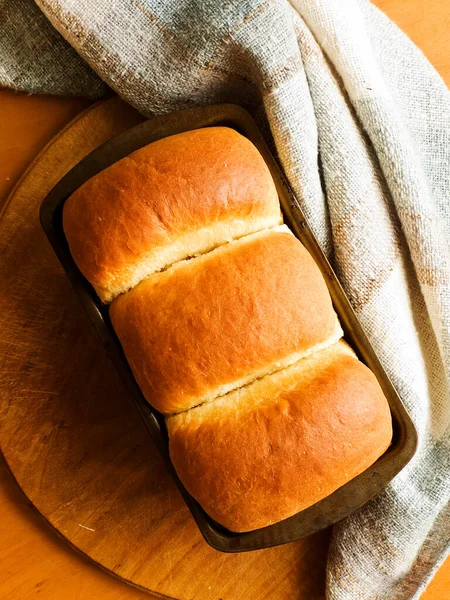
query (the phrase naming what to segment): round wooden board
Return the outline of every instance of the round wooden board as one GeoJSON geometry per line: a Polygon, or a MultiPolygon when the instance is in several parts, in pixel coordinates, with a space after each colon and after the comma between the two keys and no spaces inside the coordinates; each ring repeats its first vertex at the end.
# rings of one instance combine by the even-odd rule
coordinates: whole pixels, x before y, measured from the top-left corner
{"type": "Polygon", "coordinates": [[[38,214],[41,201],[58,180],[84,156],[106,140],[141,121],[143,117],[115,97],[89,109],[71,123],[40,154],[14,189],[0,223],[0,395],[0,444],[6,460],[21,489],[44,518],[78,550],[119,578],[160,596],[182,600],[323,599],[327,532],[281,547],[250,553],[230,555],[217,552],[205,543],[150,439],[40,227],[38,214]]]}

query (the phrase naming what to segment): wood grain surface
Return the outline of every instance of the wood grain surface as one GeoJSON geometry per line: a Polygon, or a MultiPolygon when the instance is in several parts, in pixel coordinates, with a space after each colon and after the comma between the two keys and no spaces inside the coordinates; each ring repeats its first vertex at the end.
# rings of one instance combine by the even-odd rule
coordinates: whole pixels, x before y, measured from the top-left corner
{"type": "MultiPolygon", "coordinates": [[[[0,598],[19,600],[42,598],[46,600],[80,600],[149,598],[148,594],[134,589],[109,576],[74,552],[41,519],[26,502],[7,471],[4,462],[0,461],[0,598]]],[[[89,104],[83,100],[25,96],[0,91],[0,209],[19,175],[42,146],[73,116],[89,104]]],[[[450,5],[446,0],[376,0],[376,4],[404,29],[438,69],[448,85],[450,84],[450,5]]],[[[323,568],[327,539],[325,535],[304,554],[305,568],[300,567],[295,576],[299,585],[298,598],[312,598],[308,593],[309,577],[316,578],[316,590],[323,589],[323,568]],[[308,570],[310,563],[318,563],[310,575],[308,570]]],[[[440,569],[421,600],[450,600],[450,558],[440,569]]],[[[191,573],[194,578],[202,577],[201,569],[191,573]]],[[[276,586],[270,597],[279,599],[276,586]]],[[[10,379],[21,374],[13,370],[9,374],[10,379]]]]}
{"type": "Polygon", "coordinates": [[[48,141],[54,136],[72,119],[93,103],[86,100],[78,99],[61,98],[46,96],[31,96],[5,91],[0,91],[0,213],[8,195],[19,178],[48,141]]]}

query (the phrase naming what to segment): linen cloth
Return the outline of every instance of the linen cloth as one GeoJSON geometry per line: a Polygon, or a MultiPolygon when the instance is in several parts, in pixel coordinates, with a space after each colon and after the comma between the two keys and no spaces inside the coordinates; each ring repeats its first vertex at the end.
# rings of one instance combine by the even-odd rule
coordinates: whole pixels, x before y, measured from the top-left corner
{"type": "Polygon", "coordinates": [[[327,599],[332,600],[403,600],[417,597],[450,548],[450,205],[450,94],[441,79],[417,48],[379,11],[366,0],[245,0],[40,0],[0,0],[0,85],[33,92],[102,96],[106,83],[140,111],[149,116],[185,107],[220,102],[235,102],[250,110],[275,150],[315,234],[332,263],[376,351],[413,418],[419,433],[419,446],[415,457],[380,496],[334,527],[327,568],[327,599]]]}

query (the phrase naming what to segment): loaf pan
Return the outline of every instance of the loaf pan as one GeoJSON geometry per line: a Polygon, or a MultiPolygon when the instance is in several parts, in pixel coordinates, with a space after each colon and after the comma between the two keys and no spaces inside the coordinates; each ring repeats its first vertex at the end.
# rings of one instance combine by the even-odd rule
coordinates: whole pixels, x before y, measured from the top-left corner
{"type": "Polygon", "coordinates": [[[225,552],[239,552],[266,548],[297,540],[331,525],[355,511],[383,489],[413,457],[417,443],[417,432],[405,408],[375,354],[340,284],[318,244],[286,179],[263,139],[250,115],[242,108],[231,104],[224,104],[184,110],[147,121],[110,140],[92,152],[71,170],[52,190],[43,201],[40,211],[41,224],[51,244],[133,400],[206,541],[215,549],[225,552]],[[170,461],[168,450],[168,437],[163,416],[148,404],[136,383],[111,324],[107,308],[101,303],[94,290],[80,272],[71,256],[62,225],[62,212],[64,203],[71,194],[92,176],[141,147],[164,137],[194,129],[219,125],[231,127],[252,141],[264,157],[276,184],[285,221],[290,228],[315,259],[326,281],[336,311],[340,319],[346,340],[376,376],[388,400],[393,420],[393,438],[391,446],[370,468],[321,501],[293,516],[276,524],[247,533],[234,533],[227,530],[210,518],[180,482],[170,461]]]}

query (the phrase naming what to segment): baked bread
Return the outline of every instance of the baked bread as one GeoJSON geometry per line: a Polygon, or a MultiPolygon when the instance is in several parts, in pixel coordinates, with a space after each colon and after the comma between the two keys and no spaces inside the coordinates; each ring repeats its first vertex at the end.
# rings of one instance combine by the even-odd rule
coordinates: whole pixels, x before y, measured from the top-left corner
{"type": "Polygon", "coordinates": [[[389,407],[374,375],[357,359],[352,351],[344,342],[340,342],[301,360],[289,367],[218,399],[167,419],[171,459],[182,483],[212,518],[231,531],[242,532],[266,526],[288,517],[319,501],[368,468],[391,445],[392,425],[389,407]]]}
{"type": "Polygon", "coordinates": [[[376,379],[341,339],[342,332],[324,280],[312,257],[282,222],[277,194],[267,166],[255,146],[235,131],[225,127],[212,127],[168,137],[141,149],[93,177],[66,201],[63,213],[63,227],[75,262],[104,302],[110,302],[110,318],[144,397],[166,417],[171,458],[181,481],[212,518],[231,531],[242,532],[270,525],[314,504],[368,468],[389,446],[392,435],[391,411],[376,379]]]}
{"type": "Polygon", "coordinates": [[[103,301],[107,302],[138,284],[143,279],[177,261],[200,254],[244,235],[281,224],[282,220],[276,189],[268,169],[261,155],[250,141],[232,129],[224,127],[213,127],[186,132],[159,140],[133,153],[94,176],[72,194],[65,203],[63,213],[63,226],[71,253],[78,267],[103,301]]]}
{"type": "Polygon", "coordinates": [[[110,309],[111,320],[139,386],[149,402],[162,413],[180,412],[224,394],[289,365],[306,355],[337,341],[343,335],[324,280],[310,254],[284,225],[275,230],[269,230],[247,236],[194,259],[176,264],[167,270],[152,276],[112,302],[110,309]]]}

